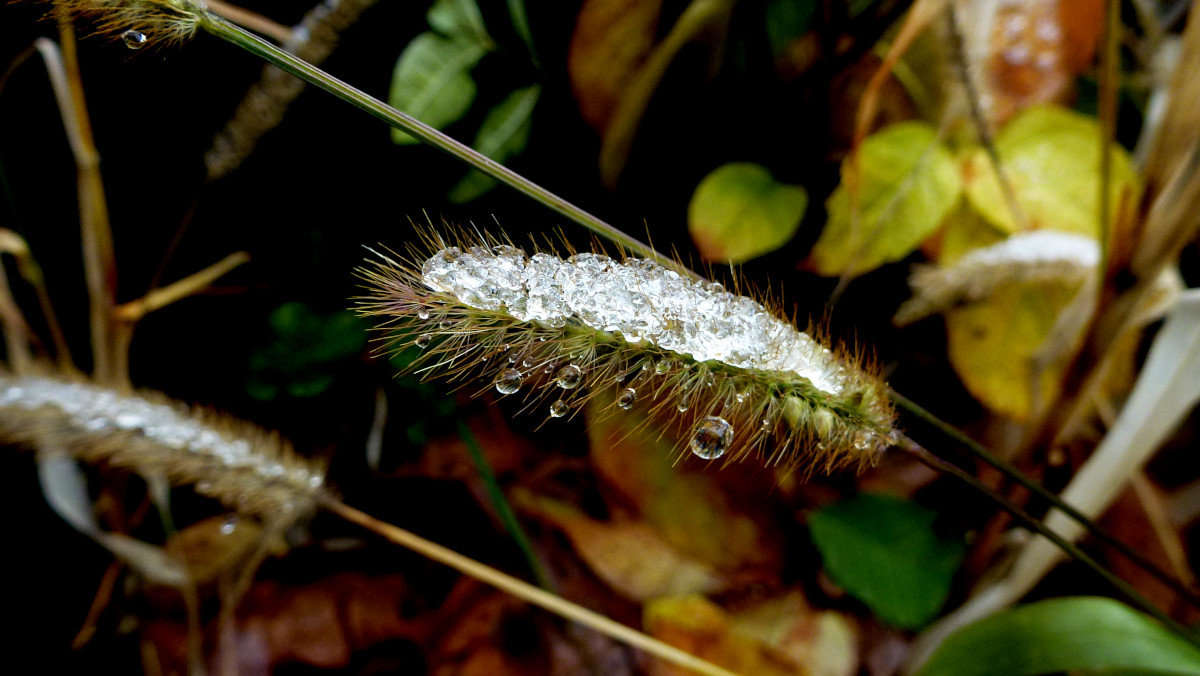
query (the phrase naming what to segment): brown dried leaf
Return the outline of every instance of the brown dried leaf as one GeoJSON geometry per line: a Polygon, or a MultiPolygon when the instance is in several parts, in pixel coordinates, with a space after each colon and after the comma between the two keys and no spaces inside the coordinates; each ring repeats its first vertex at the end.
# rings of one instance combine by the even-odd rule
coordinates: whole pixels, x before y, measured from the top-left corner
{"type": "MultiPolygon", "coordinates": [[[[858,665],[857,630],[852,622],[838,613],[810,610],[799,592],[793,592],[731,614],[703,597],[689,596],[659,599],[647,605],[644,620],[645,630],[653,636],[735,672],[747,674],[810,674],[824,676],[847,676],[856,672],[858,665]]],[[[675,667],[655,661],[650,671],[657,676],[682,673],[675,667]]]]}
{"type": "Polygon", "coordinates": [[[584,120],[601,133],[607,127],[624,89],[648,55],[653,45],[663,0],[587,0],[580,9],[568,55],[567,68],[573,90],[584,120]]]}
{"type": "Polygon", "coordinates": [[[665,542],[655,529],[645,522],[623,519],[606,522],[591,519],[571,505],[547,498],[535,496],[523,490],[515,490],[512,497],[517,506],[558,527],[567,535],[578,554],[597,576],[623,597],[640,602],[664,596],[694,593],[707,594],[719,591],[727,586],[727,580],[709,565],[686,556],[665,542]]]}
{"type": "Polygon", "coordinates": [[[756,569],[766,578],[776,579],[782,556],[779,539],[770,527],[774,522],[765,502],[756,498],[772,490],[771,476],[746,476],[752,470],[744,466],[727,467],[719,473],[689,470],[685,463],[675,463],[676,452],[672,441],[646,428],[632,429],[637,423],[624,416],[588,415],[588,429],[592,463],[601,478],[618,493],[617,500],[638,513],[673,548],[720,571],[756,569]]]}

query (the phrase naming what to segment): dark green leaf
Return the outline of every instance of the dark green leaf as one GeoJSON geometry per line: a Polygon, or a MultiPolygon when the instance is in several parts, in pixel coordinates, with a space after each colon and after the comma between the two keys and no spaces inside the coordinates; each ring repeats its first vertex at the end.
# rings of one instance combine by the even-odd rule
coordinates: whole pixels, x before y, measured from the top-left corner
{"type": "MultiPolygon", "coordinates": [[[[439,130],[460,118],[470,106],[476,94],[476,85],[469,72],[488,50],[477,42],[446,37],[430,32],[426,32],[417,36],[402,53],[394,70],[389,99],[392,106],[439,130]]],[[[392,138],[395,143],[405,145],[418,143],[417,139],[404,131],[392,129],[392,138]]]]}
{"type": "Polygon", "coordinates": [[[284,303],[271,313],[268,322],[273,335],[270,343],[251,354],[249,361],[250,376],[246,385],[247,394],[257,399],[270,400],[285,392],[287,396],[302,398],[319,395],[331,386],[344,361],[358,356],[366,347],[366,329],[364,321],[347,311],[321,314],[300,302],[284,303]]]}
{"type": "MultiPolygon", "coordinates": [[[[533,111],[542,90],[538,84],[513,91],[488,113],[472,145],[475,150],[502,164],[525,149],[530,134],[533,111]]],[[[490,190],[497,183],[494,179],[477,170],[473,170],[449,191],[448,197],[451,201],[460,204],[473,200],[490,190]]]]}
{"type": "Polygon", "coordinates": [[[851,499],[830,505],[810,515],[808,522],[813,540],[821,554],[827,571],[834,581],[867,605],[884,621],[905,628],[921,627],[935,617],[945,600],[954,574],[963,556],[964,544],[960,539],[945,539],[934,532],[932,526],[936,513],[907,500],[876,494],[861,494],[851,499]]]}
{"type": "Polygon", "coordinates": [[[1044,601],[1005,611],[978,621],[949,636],[918,672],[918,676],[1017,676],[1069,671],[1119,673],[1200,674],[1200,649],[1165,629],[1150,618],[1114,600],[1096,597],[1071,597],[1044,601]]]}
{"type": "Polygon", "coordinates": [[[785,52],[791,42],[808,31],[815,11],[815,0],[768,0],[765,12],[766,29],[772,52],[777,56],[785,52]]]}

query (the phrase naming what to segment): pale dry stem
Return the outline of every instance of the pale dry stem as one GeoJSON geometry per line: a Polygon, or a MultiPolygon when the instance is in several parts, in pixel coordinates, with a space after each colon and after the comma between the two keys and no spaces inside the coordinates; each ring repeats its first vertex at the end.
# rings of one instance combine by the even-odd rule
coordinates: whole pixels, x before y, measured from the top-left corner
{"type": "Polygon", "coordinates": [[[564,618],[576,622],[617,641],[642,650],[653,656],[683,668],[702,674],[732,676],[732,672],[539,588],[391,524],[382,521],[331,498],[324,498],[319,502],[323,508],[353,523],[360,525],[392,542],[452,568],[463,574],[493,586],[503,591],[564,618]]]}

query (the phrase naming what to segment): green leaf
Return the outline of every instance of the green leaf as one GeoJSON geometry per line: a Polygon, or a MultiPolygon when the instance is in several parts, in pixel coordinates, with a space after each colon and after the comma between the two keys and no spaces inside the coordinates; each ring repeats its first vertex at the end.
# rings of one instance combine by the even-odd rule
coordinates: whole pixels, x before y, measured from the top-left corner
{"type": "Polygon", "coordinates": [[[794,234],[807,207],[807,194],[802,187],[783,184],[775,181],[768,170],[760,165],[751,163],[731,163],[719,167],[702,180],[692,197],[688,211],[688,227],[693,240],[705,260],[738,263],[773,251],[784,245],[794,234]]]}
{"type": "Polygon", "coordinates": [[[961,191],[961,181],[958,168],[951,153],[939,143],[933,126],[920,122],[904,122],[890,126],[863,141],[859,156],[858,223],[852,223],[849,191],[846,184],[849,158],[842,168],[843,180],[827,201],[828,221],[810,255],[809,265],[820,274],[828,276],[863,274],[883,264],[904,258],[937,229],[956,202],[961,191]]]}
{"type": "MultiPolygon", "coordinates": [[[[1026,109],[1010,121],[996,136],[995,145],[1004,173],[1012,188],[1015,199],[1031,229],[1043,228],[1099,236],[1099,185],[1100,129],[1095,119],[1064,109],[1051,106],[1038,106],[1026,109]]],[[[970,204],[996,227],[1009,233],[1023,229],[1005,199],[990,160],[982,149],[977,149],[962,160],[966,194],[970,204]]],[[[1112,215],[1124,195],[1131,205],[1136,203],[1140,193],[1138,177],[1130,159],[1123,149],[1115,148],[1112,154],[1112,177],[1109,196],[1112,215]]]]}
{"type": "Polygon", "coordinates": [[[808,521],[812,538],[824,561],[825,568],[834,581],[867,605],[883,620],[898,627],[915,628],[923,626],[935,617],[946,599],[953,576],[961,561],[965,547],[961,539],[950,540],[937,536],[932,527],[936,513],[907,500],[876,494],[860,494],[854,498],[830,505],[810,515],[808,521]]]}
{"type": "Polygon", "coordinates": [[[777,56],[784,54],[792,41],[810,30],[812,19],[815,13],[815,0],[768,0],[765,11],[765,20],[768,39],[773,53],[777,56]]]}
{"type": "MultiPolygon", "coordinates": [[[[502,164],[525,149],[530,134],[533,111],[542,90],[539,84],[512,91],[500,104],[489,111],[480,128],[472,145],[475,150],[502,164]]],[[[449,191],[448,197],[452,202],[460,204],[474,200],[496,185],[496,180],[477,170],[472,170],[449,191]]]]}
{"type": "MultiPolygon", "coordinates": [[[[457,120],[467,111],[476,96],[476,85],[469,72],[488,50],[479,43],[445,37],[428,31],[417,36],[402,53],[394,70],[389,99],[392,106],[439,130],[457,120]]],[[[392,140],[399,145],[411,145],[419,142],[415,137],[398,129],[392,129],[392,140]]]]}
{"type": "Polygon", "coordinates": [[[507,5],[511,22],[514,29],[525,45],[531,58],[536,64],[537,58],[536,53],[528,20],[526,9],[523,0],[507,0],[507,5]]]}
{"type": "Polygon", "coordinates": [[[477,44],[490,51],[496,47],[486,29],[481,12],[474,0],[437,0],[429,10],[426,16],[429,24],[436,31],[448,37],[463,39],[477,44]]]}
{"type": "Polygon", "coordinates": [[[1017,676],[1081,670],[1114,670],[1167,674],[1200,674],[1200,651],[1184,639],[1166,630],[1150,618],[1114,600],[1096,597],[1072,597],[1048,600],[1004,611],[971,624],[948,637],[920,670],[917,676],[1017,676]]]}

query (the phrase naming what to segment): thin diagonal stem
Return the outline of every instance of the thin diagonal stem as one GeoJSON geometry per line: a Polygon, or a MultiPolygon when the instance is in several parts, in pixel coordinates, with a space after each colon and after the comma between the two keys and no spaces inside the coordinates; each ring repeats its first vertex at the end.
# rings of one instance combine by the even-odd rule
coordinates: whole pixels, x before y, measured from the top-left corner
{"type": "Polygon", "coordinates": [[[464,144],[371,96],[255,35],[212,14],[205,14],[200,25],[206,31],[238,46],[289,73],[352,104],[393,127],[400,129],[462,161],[625,249],[640,256],[653,259],[689,277],[697,276],[680,263],[656,252],[652,248],[572,203],[464,144]]]}
{"type": "Polygon", "coordinates": [[[331,512],[378,534],[391,542],[415,551],[428,558],[453,568],[463,574],[484,582],[562,617],[575,621],[613,639],[637,648],[680,667],[702,674],[732,676],[732,672],[548,592],[391,524],[382,521],[332,498],[322,498],[322,506],[331,512]]]}
{"type": "Polygon", "coordinates": [[[889,395],[896,404],[959,444],[968,454],[984,462],[998,471],[1007,478],[1017,483],[1046,501],[1082,526],[1097,540],[1118,552],[1177,593],[1196,607],[1200,607],[1200,595],[1169,573],[1110,534],[1083,513],[1021,472],[1009,463],[987,451],[984,447],[904,396],[892,390],[889,395]]]}
{"type": "Polygon", "coordinates": [[[552,581],[539,560],[528,537],[520,523],[510,503],[505,496],[478,440],[466,424],[459,420],[458,432],[469,454],[491,502],[505,528],[524,556],[539,586],[548,591],[554,592],[552,581]]]}
{"type": "Polygon", "coordinates": [[[1090,569],[1119,591],[1130,602],[1194,645],[1200,646],[1200,636],[1172,618],[1147,599],[1128,583],[1108,570],[1096,560],[1011,501],[997,494],[975,476],[940,458],[905,436],[901,441],[898,448],[912,455],[922,463],[942,473],[951,475],[987,495],[1025,527],[1046,538],[1070,556],[1090,569]]]}

